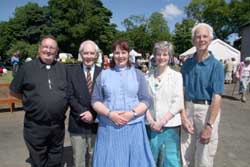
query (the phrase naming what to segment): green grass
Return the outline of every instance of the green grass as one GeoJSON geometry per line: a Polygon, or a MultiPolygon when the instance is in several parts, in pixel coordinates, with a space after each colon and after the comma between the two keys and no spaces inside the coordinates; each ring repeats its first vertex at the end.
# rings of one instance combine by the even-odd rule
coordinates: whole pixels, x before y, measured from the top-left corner
{"type": "Polygon", "coordinates": [[[7,71],[9,72],[5,75],[0,75],[0,83],[10,83],[11,82],[13,77],[12,76],[12,71],[7,71]]]}

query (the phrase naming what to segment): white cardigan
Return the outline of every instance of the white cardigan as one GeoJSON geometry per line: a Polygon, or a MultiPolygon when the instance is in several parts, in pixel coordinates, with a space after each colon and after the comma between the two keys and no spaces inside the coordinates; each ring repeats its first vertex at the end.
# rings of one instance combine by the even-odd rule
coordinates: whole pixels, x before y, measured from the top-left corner
{"type": "Polygon", "coordinates": [[[177,72],[168,67],[167,67],[163,73],[162,76],[160,83],[158,83],[158,88],[156,91],[154,87],[155,87],[156,80],[154,77],[154,72],[151,72],[145,76],[148,83],[149,93],[153,99],[153,103],[149,109],[149,110],[151,114],[155,120],[159,120],[163,117],[166,112],[169,112],[175,116],[165,124],[164,127],[173,127],[181,125],[180,111],[185,108],[184,107],[183,86],[183,81],[182,76],[180,72],[177,72]]]}

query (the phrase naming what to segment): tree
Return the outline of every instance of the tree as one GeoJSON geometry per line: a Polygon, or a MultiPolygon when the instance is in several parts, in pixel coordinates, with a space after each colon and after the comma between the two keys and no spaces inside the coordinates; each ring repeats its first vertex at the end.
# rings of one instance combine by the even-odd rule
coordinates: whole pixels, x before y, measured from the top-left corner
{"type": "Polygon", "coordinates": [[[48,21],[46,17],[46,11],[44,7],[40,7],[37,3],[28,3],[24,6],[15,8],[14,18],[13,18],[9,20],[9,24],[11,29],[14,34],[14,38],[17,40],[23,40],[28,42],[31,44],[37,43],[40,39],[40,37],[48,33],[48,21]]]}
{"type": "Polygon", "coordinates": [[[108,9],[104,8],[102,2],[99,0],[70,0],[72,1],[64,0],[51,0],[48,2],[49,6],[49,14],[51,19],[51,23],[53,28],[53,32],[57,37],[59,45],[62,51],[72,53],[76,57],[78,53],[78,49],[80,44],[83,40],[89,39],[95,41],[104,52],[107,52],[109,48],[114,37],[114,33],[116,32],[114,24],[110,24],[110,20],[112,13],[108,9]]]}
{"type": "Polygon", "coordinates": [[[169,26],[168,28],[167,22],[164,18],[162,14],[158,12],[154,12],[150,17],[148,21],[148,30],[152,39],[152,43],[153,43],[164,40],[171,41],[171,35],[169,31],[169,26]]]}
{"type": "Polygon", "coordinates": [[[129,43],[130,47],[134,49],[143,54],[149,51],[151,45],[149,45],[151,41],[150,36],[150,35],[147,30],[147,19],[143,16],[137,16],[133,15],[128,18],[124,19],[123,23],[122,23],[125,27],[126,28],[126,32],[119,33],[120,37],[127,40],[129,43]]]}
{"type": "Polygon", "coordinates": [[[129,41],[130,41],[130,46],[144,55],[146,54],[144,53],[150,53],[152,50],[153,44],[158,41],[165,40],[171,41],[171,35],[166,21],[161,13],[155,12],[148,19],[143,16],[131,16],[123,21],[123,25],[125,26],[126,30],[127,31],[119,35],[121,35],[129,41]]]}
{"type": "Polygon", "coordinates": [[[229,4],[230,13],[230,17],[229,21],[233,32],[238,33],[239,33],[239,27],[246,23],[250,21],[250,1],[248,0],[231,0],[231,2],[229,4]]]}
{"type": "Polygon", "coordinates": [[[192,36],[191,32],[193,25],[194,27],[195,22],[194,20],[186,19],[182,20],[182,23],[177,23],[175,26],[175,32],[173,36],[173,41],[175,48],[175,52],[176,54],[180,54],[187,50],[188,49],[192,47],[192,41],[191,36],[192,36]]]}
{"type": "Polygon", "coordinates": [[[38,47],[38,45],[36,44],[31,44],[27,42],[23,41],[18,41],[16,42],[11,44],[10,49],[6,51],[7,55],[13,55],[13,53],[15,53],[18,49],[20,52],[20,57],[22,61],[26,59],[27,57],[31,57],[33,59],[37,57],[38,47]]]}
{"type": "Polygon", "coordinates": [[[3,59],[6,59],[11,55],[17,50],[21,50],[21,56],[27,56],[31,57],[37,55],[30,55],[35,53],[33,52],[25,52],[21,49],[17,49],[21,46],[24,46],[25,43],[25,48],[34,48],[33,44],[37,44],[40,38],[43,34],[47,34],[48,27],[47,23],[47,19],[45,17],[46,11],[44,7],[41,7],[35,3],[27,3],[26,5],[21,7],[17,7],[15,10],[14,17],[9,20],[10,21],[0,23],[0,53],[3,57],[3,59]],[[18,46],[14,46],[14,44],[18,44],[18,46]],[[27,53],[28,55],[25,54],[27,53]]]}
{"type": "Polygon", "coordinates": [[[221,0],[192,0],[188,6],[186,7],[186,11],[188,18],[196,20],[198,22],[205,22],[209,24],[214,28],[215,36],[223,40],[228,40],[228,37],[233,33],[239,33],[239,26],[250,20],[250,4],[249,0],[232,0],[228,2],[229,1],[221,0]]]}

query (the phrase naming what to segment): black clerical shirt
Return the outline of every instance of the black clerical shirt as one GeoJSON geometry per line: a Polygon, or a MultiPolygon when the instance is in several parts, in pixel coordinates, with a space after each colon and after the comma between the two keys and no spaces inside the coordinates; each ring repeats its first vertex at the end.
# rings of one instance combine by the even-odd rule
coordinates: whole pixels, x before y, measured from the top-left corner
{"type": "Polygon", "coordinates": [[[66,77],[66,73],[64,65],[56,61],[50,65],[45,64],[38,58],[30,62],[25,63],[16,76],[13,80],[10,86],[11,91],[22,94],[22,98],[24,110],[26,111],[25,116],[26,119],[34,121],[41,124],[63,123],[65,118],[65,113],[67,109],[67,103],[66,92],[67,86],[66,77]]]}

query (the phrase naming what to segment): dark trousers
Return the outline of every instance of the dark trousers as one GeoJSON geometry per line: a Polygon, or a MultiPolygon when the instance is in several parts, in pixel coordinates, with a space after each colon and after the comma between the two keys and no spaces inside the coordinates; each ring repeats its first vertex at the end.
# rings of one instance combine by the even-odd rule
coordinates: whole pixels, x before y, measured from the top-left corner
{"type": "Polygon", "coordinates": [[[31,163],[32,167],[60,167],[62,166],[63,156],[63,148],[65,131],[64,124],[42,125],[36,123],[32,121],[25,121],[24,126],[24,138],[25,142],[30,154],[31,163]]]}

